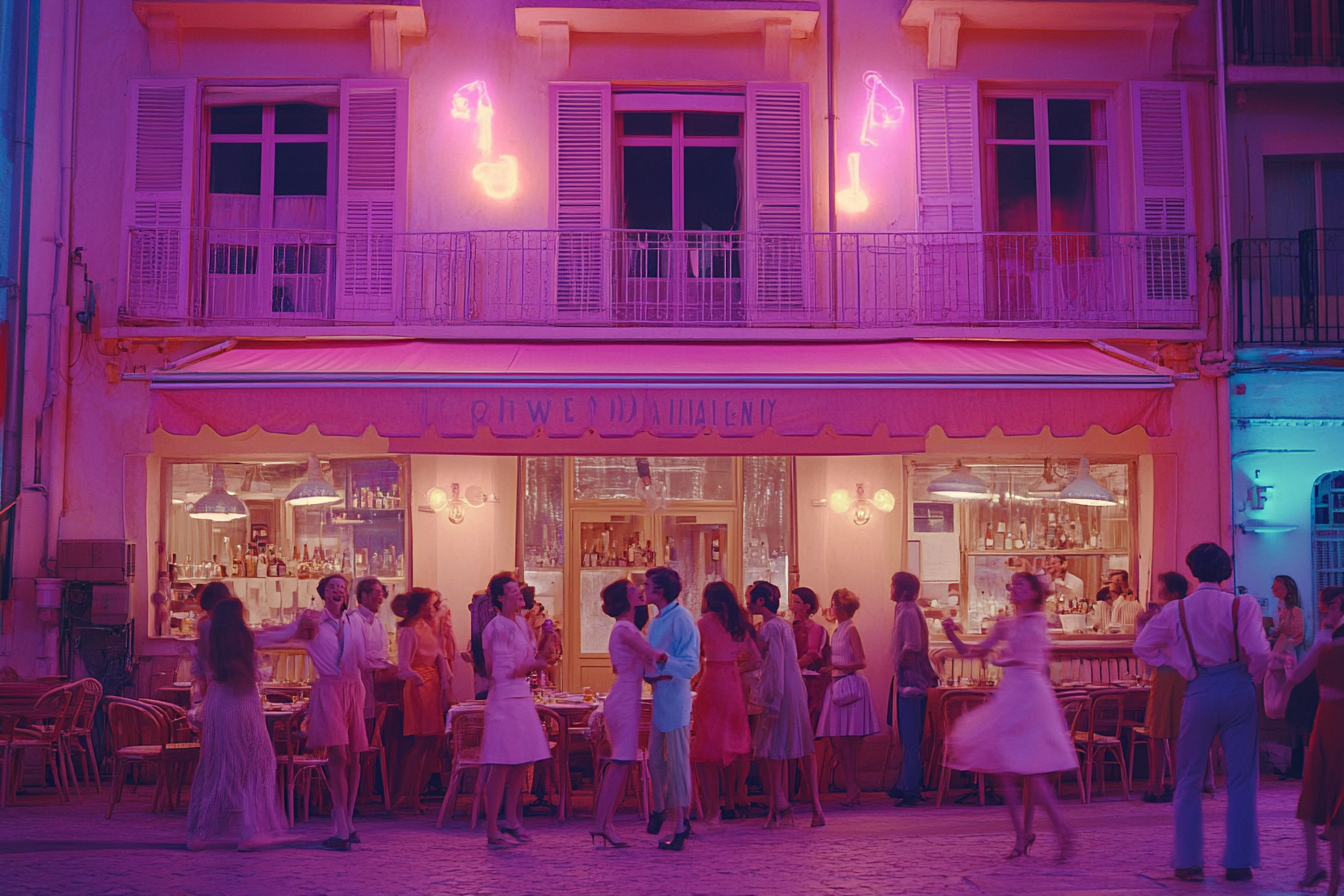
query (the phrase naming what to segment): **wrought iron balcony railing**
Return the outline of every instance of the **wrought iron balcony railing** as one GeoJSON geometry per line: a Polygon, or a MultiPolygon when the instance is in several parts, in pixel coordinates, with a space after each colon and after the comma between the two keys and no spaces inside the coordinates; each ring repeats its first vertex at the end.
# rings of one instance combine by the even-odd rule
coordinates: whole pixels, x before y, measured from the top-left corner
{"type": "Polygon", "coordinates": [[[1328,66],[1344,66],[1344,4],[1336,0],[1230,0],[1230,23],[1233,53],[1232,63],[1241,65],[1328,66]]]}
{"type": "Polygon", "coordinates": [[[1238,342],[1244,344],[1344,344],[1344,230],[1313,229],[1301,231],[1297,238],[1240,240],[1233,244],[1233,273],[1238,322],[1238,342]]]}
{"type": "Polygon", "coordinates": [[[1198,323],[1192,234],[884,233],[786,233],[515,230],[398,234],[193,229],[131,231],[128,289],[120,312],[123,324],[341,325],[345,324],[650,326],[655,327],[800,327],[1023,326],[1106,329],[1195,327],[1198,323]]]}

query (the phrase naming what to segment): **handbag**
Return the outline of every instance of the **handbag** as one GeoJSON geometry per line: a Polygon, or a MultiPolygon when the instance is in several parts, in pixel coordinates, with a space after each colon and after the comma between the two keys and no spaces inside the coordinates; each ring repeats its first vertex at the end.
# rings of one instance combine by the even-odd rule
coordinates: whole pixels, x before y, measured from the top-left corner
{"type": "Polygon", "coordinates": [[[831,686],[831,703],[836,706],[848,706],[858,701],[862,695],[862,689],[857,674],[852,673],[833,679],[831,686]]]}

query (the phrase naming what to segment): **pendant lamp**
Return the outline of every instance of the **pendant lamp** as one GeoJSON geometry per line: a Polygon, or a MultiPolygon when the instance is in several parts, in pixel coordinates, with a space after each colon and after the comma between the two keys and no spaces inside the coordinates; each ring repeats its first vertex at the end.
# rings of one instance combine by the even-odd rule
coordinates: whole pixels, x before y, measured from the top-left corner
{"type": "Polygon", "coordinates": [[[243,502],[236,496],[226,491],[225,484],[225,475],[221,464],[214,464],[212,472],[210,491],[197,500],[188,514],[191,518],[221,522],[226,522],[246,517],[248,512],[243,502]]]}
{"type": "Polygon", "coordinates": [[[990,491],[988,484],[965,468],[959,460],[950,472],[929,482],[928,489],[929,494],[952,498],[973,499],[988,497],[990,491]]]}
{"type": "Polygon", "coordinates": [[[1088,457],[1082,457],[1078,476],[1059,493],[1059,500],[1066,503],[1085,506],[1114,506],[1119,502],[1111,492],[1091,477],[1088,457]]]}
{"type": "Polygon", "coordinates": [[[309,456],[307,477],[294,487],[285,498],[286,503],[293,506],[317,506],[335,503],[340,500],[339,493],[322,477],[319,458],[315,455],[309,456]]]}

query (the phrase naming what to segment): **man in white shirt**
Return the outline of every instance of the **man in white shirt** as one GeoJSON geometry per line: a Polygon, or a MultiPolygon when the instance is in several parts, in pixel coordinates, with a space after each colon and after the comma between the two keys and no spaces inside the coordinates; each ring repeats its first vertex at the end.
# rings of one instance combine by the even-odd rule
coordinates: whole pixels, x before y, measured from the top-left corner
{"type": "Polygon", "coordinates": [[[1113,570],[1110,576],[1109,586],[1113,596],[1111,606],[1110,625],[1120,627],[1121,632],[1132,633],[1138,616],[1141,611],[1141,607],[1130,587],[1128,572],[1124,570],[1113,570]]]}
{"type": "Polygon", "coordinates": [[[1062,555],[1052,555],[1046,559],[1045,567],[1054,588],[1054,599],[1059,605],[1065,603],[1071,598],[1076,600],[1083,598],[1083,580],[1068,570],[1068,559],[1062,555]]]}
{"type": "Polygon", "coordinates": [[[312,684],[308,712],[308,748],[327,747],[327,780],[332,797],[334,834],[321,843],[327,849],[346,851],[360,840],[353,827],[353,809],[359,786],[360,769],[359,754],[368,749],[367,734],[363,720],[364,688],[361,674],[366,664],[363,626],[345,615],[349,586],[343,575],[333,575],[322,579],[316,587],[325,607],[315,618],[306,616],[298,637],[308,637],[306,648],[318,678],[312,684]]]}
{"type": "Polygon", "coordinates": [[[1227,880],[1248,881],[1260,863],[1256,809],[1258,778],[1258,710],[1255,685],[1268,667],[1270,653],[1257,600],[1248,595],[1238,597],[1222,589],[1221,584],[1232,576],[1232,564],[1227,552],[1214,543],[1204,543],[1192,549],[1185,559],[1200,585],[1186,598],[1149,621],[1134,643],[1134,653],[1151,666],[1170,665],[1188,681],[1176,751],[1175,830],[1174,866],[1178,880],[1203,880],[1202,780],[1209,750],[1215,735],[1221,741],[1227,764],[1227,833],[1223,861],[1227,880]]]}
{"type": "Polygon", "coordinates": [[[367,665],[362,674],[365,691],[363,713],[367,729],[372,736],[372,723],[376,715],[374,670],[394,668],[389,660],[388,639],[386,628],[378,613],[387,596],[387,588],[376,578],[368,577],[358,581],[356,588],[356,598],[358,606],[348,613],[352,620],[360,624],[365,639],[365,657],[367,665]]]}

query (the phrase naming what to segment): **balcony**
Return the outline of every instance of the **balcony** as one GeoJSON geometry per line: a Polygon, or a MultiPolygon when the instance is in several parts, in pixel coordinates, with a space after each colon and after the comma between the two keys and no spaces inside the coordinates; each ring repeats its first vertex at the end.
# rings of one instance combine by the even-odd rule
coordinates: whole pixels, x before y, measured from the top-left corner
{"type": "Polygon", "coordinates": [[[1235,83],[1323,81],[1344,80],[1344,13],[1344,5],[1334,0],[1230,0],[1231,64],[1229,79],[1235,83]]]}
{"type": "Polygon", "coordinates": [[[1344,230],[1316,229],[1301,231],[1296,239],[1246,239],[1233,243],[1233,276],[1235,281],[1239,344],[1292,344],[1311,345],[1344,343],[1344,230]]]}
{"type": "Polygon", "coordinates": [[[744,328],[854,328],[941,333],[960,328],[1035,330],[1187,330],[1198,327],[1193,234],[870,233],[779,233],[514,230],[408,234],[138,229],[131,232],[127,290],[118,324],[128,336],[147,328],[342,327],[382,326],[439,330],[457,327],[641,327],[739,331],[744,328]]]}

